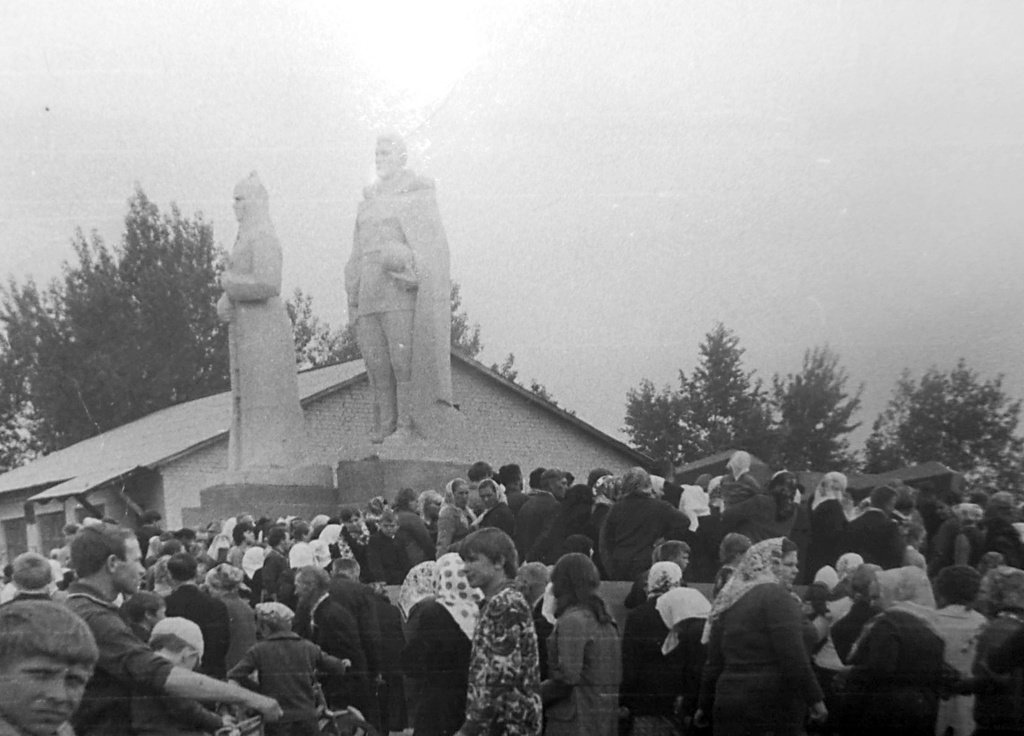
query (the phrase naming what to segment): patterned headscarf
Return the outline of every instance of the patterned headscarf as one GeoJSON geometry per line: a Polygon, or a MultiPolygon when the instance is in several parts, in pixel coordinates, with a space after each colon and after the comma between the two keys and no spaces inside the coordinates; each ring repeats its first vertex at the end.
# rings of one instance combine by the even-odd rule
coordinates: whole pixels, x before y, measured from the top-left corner
{"type": "MultiPolygon", "coordinates": [[[[936,605],[931,585],[926,573],[916,566],[905,566],[876,572],[876,577],[879,588],[879,598],[884,609],[899,608],[920,615],[923,609],[934,610],[936,605]]],[[[926,619],[931,617],[925,614],[926,619]]]]}
{"type": "Polygon", "coordinates": [[[972,503],[961,503],[952,507],[951,511],[956,519],[962,524],[971,524],[980,522],[984,516],[984,512],[980,505],[972,503]]]}
{"type": "Polygon", "coordinates": [[[446,608],[468,639],[472,640],[479,614],[479,604],[483,599],[483,593],[478,589],[470,586],[466,577],[464,563],[461,557],[456,553],[446,553],[437,560],[434,572],[434,593],[436,601],[446,608]]]}
{"type": "Polygon", "coordinates": [[[677,587],[670,590],[658,598],[656,608],[669,632],[662,646],[662,654],[667,655],[679,645],[678,633],[675,628],[677,624],[688,619],[695,618],[706,619],[711,609],[711,604],[703,594],[693,588],[685,587],[677,587]]]}
{"type": "Polygon", "coordinates": [[[832,566],[826,565],[819,569],[815,575],[813,582],[822,584],[830,592],[839,584],[839,577],[837,572],[832,566]]]}
{"type": "Polygon", "coordinates": [[[415,605],[424,599],[434,596],[434,578],[436,562],[431,559],[418,564],[412,568],[406,576],[401,587],[397,602],[404,620],[408,620],[410,612],[415,605]]]}
{"type": "Polygon", "coordinates": [[[659,596],[680,585],[682,578],[682,571],[677,563],[669,561],[661,561],[653,564],[647,576],[646,588],[648,598],[659,596]]]}
{"type": "Polygon", "coordinates": [[[240,588],[244,581],[244,574],[242,570],[229,564],[225,563],[219,565],[208,571],[205,577],[206,586],[213,591],[227,593],[236,591],[240,588]]]}
{"type": "Polygon", "coordinates": [[[293,611],[283,603],[275,602],[266,602],[255,605],[255,610],[259,619],[265,619],[273,623],[277,628],[281,628],[281,624],[290,625],[295,615],[293,611]]]}
{"type": "Polygon", "coordinates": [[[752,589],[764,583],[779,582],[776,570],[776,566],[782,557],[783,537],[778,537],[761,541],[751,546],[744,555],[733,574],[715,599],[705,627],[703,641],[709,640],[711,626],[730,608],[752,589]]]}
{"type": "Polygon", "coordinates": [[[988,571],[982,579],[978,596],[978,600],[986,605],[989,613],[993,615],[1004,609],[1013,608],[1024,610],[1024,570],[1007,566],[999,566],[988,571]]]}

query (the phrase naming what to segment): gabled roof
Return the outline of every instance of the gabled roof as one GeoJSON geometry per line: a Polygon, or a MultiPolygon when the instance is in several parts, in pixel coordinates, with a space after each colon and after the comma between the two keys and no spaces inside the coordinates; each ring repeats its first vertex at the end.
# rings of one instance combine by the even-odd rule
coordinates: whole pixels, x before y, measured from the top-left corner
{"type": "MultiPolygon", "coordinates": [[[[78,490],[89,479],[114,478],[136,468],[156,468],[226,437],[228,433],[231,413],[231,392],[227,391],[169,407],[32,461],[25,465],[0,475],[0,495],[17,490],[33,488],[46,493],[46,498],[67,496],[63,489],[78,490]],[[66,484],[55,497],[49,490],[58,484],[66,484]]],[[[649,464],[648,457],[515,383],[507,380],[482,364],[453,349],[452,357],[546,411],[640,463],[649,464]]],[[[302,372],[298,376],[300,399],[304,406],[364,379],[366,374],[362,359],[302,372]]]]}
{"type": "MultiPolygon", "coordinates": [[[[156,468],[184,454],[198,449],[227,435],[231,416],[231,392],[227,391],[169,407],[47,455],[0,475],[0,494],[32,487],[43,488],[84,476],[94,477],[110,473],[117,475],[126,468],[145,467],[156,468]]],[[[365,374],[362,360],[357,360],[298,374],[300,399],[305,405],[347,385],[365,374]]]]}

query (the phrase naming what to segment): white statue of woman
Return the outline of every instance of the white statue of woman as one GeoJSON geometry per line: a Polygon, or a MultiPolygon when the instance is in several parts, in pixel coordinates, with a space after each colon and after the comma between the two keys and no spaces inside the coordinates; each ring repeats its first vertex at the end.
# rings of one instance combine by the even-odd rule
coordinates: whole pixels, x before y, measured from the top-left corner
{"type": "Polygon", "coordinates": [[[269,215],[268,196],[256,173],[237,183],[234,192],[234,210],[239,223],[238,234],[220,283],[224,291],[217,305],[218,317],[229,325],[232,394],[233,398],[228,470],[237,471],[255,468],[285,468],[300,465],[306,436],[304,418],[299,399],[295,352],[292,328],[284,303],[280,300],[282,251],[269,215]]]}

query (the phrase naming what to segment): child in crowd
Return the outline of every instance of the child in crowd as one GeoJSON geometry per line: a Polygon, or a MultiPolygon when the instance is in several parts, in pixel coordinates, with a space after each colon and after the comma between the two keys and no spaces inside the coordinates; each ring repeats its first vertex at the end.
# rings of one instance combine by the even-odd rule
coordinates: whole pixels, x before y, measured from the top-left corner
{"type": "Polygon", "coordinates": [[[35,600],[17,600],[0,607],[0,734],[29,734],[33,736],[66,736],[74,734],[67,722],[79,705],[98,658],[98,652],[94,638],[88,626],[65,606],[51,601],[35,600]]]}
{"type": "MultiPolygon", "coordinates": [[[[198,736],[231,724],[232,720],[226,716],[222,717],[209,710],[195,700],[167,695],[141,692],[132,696],[132,719],[133,733],[143,736],[198,736]]],[[[193,671],[202,658],[204,647],[202,633],[198,625],[191,621],[178,617],[168,617],[155,623],[149,641],[150,648],[159,656],[177,666],[193,671]]]]}
{"type": "Polygon", "coordinates": [[[316,684],[318,671],[341,675],[345,673],[347,665],[344,661],[328,655],[316,645],[302,638],[292,631],[293,611],[281,603],[272,602],[256,605],[258,633],[261,638],[228,673],[228,679],[252,686],[251,676],[254,672],[258,678],[258,691],[277,700],[285,713],[279,722],[264,724],[265,736],[313,736],[320,733],[318,724],[316,684]]]}

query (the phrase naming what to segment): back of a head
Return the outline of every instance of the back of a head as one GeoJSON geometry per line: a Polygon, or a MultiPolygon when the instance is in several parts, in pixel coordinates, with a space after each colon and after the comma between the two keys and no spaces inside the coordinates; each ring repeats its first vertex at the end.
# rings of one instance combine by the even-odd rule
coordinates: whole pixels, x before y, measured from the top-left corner
{"type": "Polygon", "coordinates": [[[990,519],[997,518],[1007,520],[1012,520],[1015,512],[1015,502],[1013,494],[1003,491],[992,494],[985,508],[985,518],[990,519]]]}
{"type": "Polygon", "coordinates": [[[552,486],[565,479],[564,473],[558,469],[550,468],[545,470],[540,479],[540,488],[546,490],[551,490],[552,486]]]}
{"type": "Polygon", "coordinates": [[[189,554],[182,552],[174,555],[167,561],[167,570],[173,580],[180,583],[190,582],[194,581],[197,573],[198,567],[196,560],[189,554]]]}
{"type": "Polygon", "coordinates": [[[622,477],[622,496],[638,495],[642,495],[652,488],[652,481],[649,473],[641,467],[637,466],[629,469],[622,477]]]}
{"type": "Polygon", "coordinates": [[[541,488],[541,479],[547,469],[542,467],[537,467],[529,474],[529,484],[531,488],[536,489],[541,488]]]}
{"type": "Polygon", "coordinates": [[[314,565],[301,567],[296,574],[296,580],[301,578],[309,581],[313,588],[313,593],[318,597],[328,590],[330,583],[330,577],[324,569],[314,565]]]}
{"type": "Polygon", "coordinates": [[[880,566],[869,563],[865,563],[860,565],[850,576],[850,588],[853,596],[866,600],[870,597],[872,583],[876,581],[878,572],[882,570],[880,566]]]}
{"type": "Polygon", "coordinates": [[[837,471],[830,471],[823,476],[820,483],[833,492],[837,492],[841,493],[845,491],[848,485],[848,480],[846,475],[837,471]]]}
{"type": "Polygon", "coordinates": [[[739,478],[744,472],[749,472],[752,461],[751,455],[745,451],[736,451],[730,457],[726,466],[734,478],[739,478]]]}
{"type": "Polygon", "coordinates": [[[25,552],[14,559],[12,573],[12,581],[19,590],[27,592],[44,592],[54,582],[52,568],[48,559],[36,553],[25,552]]]}
{"type": "Polygon", "coordinates": [[[477,483],[482,480],[493,476],[493,469],[487,462],[481,461],[477,461],[471,465],[467,472],[467,477],[470,482],[477,483]]]}
{"type": "Polygon", "coordinates": [[[880,509],[884,509],[893,504],[898,496],[898,492],[893,488],[889,486],[881,486],[872,490],[869,497],[871,506],[880,509]]]}
{"type": "Polygon", "coordinates": [[[287,537],[287,530],[282,526],[274,526],[269,531],[267,535],[267,543],[271,548],[278,547],[287,537]]]}
{"type": "Polygon", "coordinates": [[[232,529],[232,538],[235,545],[239,546],[243,543],[246,533],[255,531],[254,524],[247,522],[238,522],[232,529]]]}
{"type": "Polygon", "coordinates": [[[121,608],[122,613],[130,622],[141,623],[147,614],[154,614],[166,606],[163,599],[159,594],[147,591],[139,591],[126,598],[121,608]]]}
{"type": "Polygon", "coordinates": [[[946,605],[960,605],[967,606],[973,603],[978,593],[981,582],[981,574],[972,567],[964,565],[953,565],[941,570],[935,580],[935,592],[946,605]]]}
{"type": "Polygon", "coordinates": [[[127,529],[106,524],[83,527],[70,542],[70,565],[80,579],[96,574],[106,565],[111,554],[121,560],[127,559],[127,547],[135,538],[133,533],[127,529]]]}
{"type": "Polygon", "coordinates": [[[99,655],[93,634],[85,622],[64,605],[44,600],[16,600],[0,607],[0,663],[13,663],[33,657],[46,657],[70,664],[78,664],[94,667],[99,655]]]}
{"type": "Polygon", "coordinates": [[[521,483],[522,479],[522,472],[520,466],[516,464],[507,464],[500,467],[496,478],[497,482],[508,488],[514,485],[521,483]]]}
{"type": "Polygon", "coordinates": [[[593,552],[593,541],[587,536],[583,534],[575,534],[567,536],[563,543],[563,549],[564,553],[579,553],[590,557],[593,552]]]}
{"type": "Polygon", "coordinates": [[[551,574],[552,591],[556,600],[556,617],[560,615],[572,605],[582,605],[589,609],[600,623],[608,623],[611,619],[603,601],[598,594],[600,583],[600,575],[593,561],[587,556],[576,553],[564,555],[557,561],[551,574]]]}
{"type": "Polygon", "coordinates": [[[752,546],[752,542],[747,536],[740,533],[732,532],[724,536],[720,545],[720,558],[723,563],[735,562],[752,546]]]}
{"type": "Polygon", "coordinates": [[[584,507],[588,508],[593,504],[594,494],[592,490],[589,486],[582,484],[576,484],[567,490],[563,503],[563,508],[584,507]]]}
{"type": "Polygon", "coordinates": [[[412,511],[415,507],[417,499],[417,494],[414,489],[407,487],[399,490],[395,498],[394,507],[395,511],[412,511]]]}
{"type": "Polygon", "coordinates": [[[199,625],[188,619],[181,617],[166,617],[155,624],[150,634],[150,646],[155,650],[166,648],[171,651],[181,651],[180,645],[175,641],[182,642],[197,653],[200,659],[204,652],[204,641],[202,632],[199,625]]]}
{"type": "Polygon", "coordinates": [[[332,566],[332,573],[335,575],[351,581],[358,581],[360,576],[361,571],[359,563],[353,558],[340,558],[333,561],[332,566]]]}

